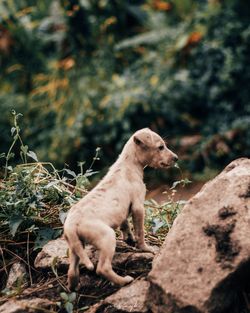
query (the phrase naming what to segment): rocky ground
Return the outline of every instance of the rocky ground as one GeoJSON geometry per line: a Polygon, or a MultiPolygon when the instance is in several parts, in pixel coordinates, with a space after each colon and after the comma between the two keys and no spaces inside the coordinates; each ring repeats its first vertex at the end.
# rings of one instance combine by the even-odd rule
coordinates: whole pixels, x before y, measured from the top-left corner
{"type": "MultiPolygon", "coordinates": [[[[214,179],[206,184],[202,188],[184,207],[174,223],[161,248],[155,246],[155,256],[151,253],[143,253],[118,240],[116,253],[113,262],[114,269],[121,275],[131,275],[136,279],[127,286],[118,289],[102,278],[81,268],[81,286],[76,294],[67,294],[66,283],[66,272],[68,264],[67,249],[65,242],[62,238],[49,242],[37,256],[32,271],[33,285],[29,286],[31,273],[27,273],[23,266],[15,265],[13,272],[14,281],[8,281],[8,287],[16,292],[15,296],[6,292],[1,299],[0,313],[27,312],[72,312],[74,304],[74,312],[103,313],[124,313],[128,312],[167,313],[246,313],[250,311],[250,172],[250,160],[241,158],[228,165],[223,172],[214,179]],[[19,282],[15,282],[15,277],[19,277],[19,282]],[[16,284],[15,288],[11,287],[16,284]]],[[[88,254],[95,265],[99,253],[88,246],[88,254]]],[[[151,245],[158,242],[152,238],[151,245]]]]}
{"type": "MultiPolygon", "coordinates": [[[[72,302],[65,300],[63,293],[70,294],[66,285],[66,274],[68,266],[67,245],[63,238],[48,242],[37,256],[34,263],[33,282],[32,286],[26,287],[29,283],[30,279],[25,267],[22,263],[16,263],[12,266],[6,286],[16,294],[7,294],[0,299],[3,304],[0,308],[0,313],[29,312],[37,312],[39,307],[44,312],[67,312],[67,302],[74,304],[75,312],[116,312],[120,306],[128,307],[126,312],[143,312],[148,283],[145,279],[152,266],[153,254],[139,251],[133,247],[129,246],[119,239],[117,242],[117,247],[115,256],[113,260],[113,267],[117,273],[124,276],[129,274],[135,278],[134,283],[124,288],[120,289],[94,273],[88,271],[82,267],[81,271],[80,286],[75,299],[73,295],[72,302]]],[[[95,266],[98,259],[98,252],[93,248],[87,245],[87,252],[95,266]]],[[[159,250],[158,246],[154,246],[155,252],[159,250]]]]}

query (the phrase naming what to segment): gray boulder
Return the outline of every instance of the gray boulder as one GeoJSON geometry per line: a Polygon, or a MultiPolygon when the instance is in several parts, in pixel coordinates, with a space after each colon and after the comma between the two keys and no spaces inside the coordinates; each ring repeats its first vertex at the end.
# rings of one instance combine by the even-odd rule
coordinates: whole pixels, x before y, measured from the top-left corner
{"type": "Polygon", "coordinates": [[[175,221],[173,226],[167,237],[159,255],[154,260],[152,270],[149,274],[150,286],[148,296],[148,307],[155,313],[221,313],[246,312],[250,310],[248,302],[250,291],[250,168],[250,159],[241,158],[228,165],[221,174],[204,186],[200,192],[187,203],[175,221]]]}

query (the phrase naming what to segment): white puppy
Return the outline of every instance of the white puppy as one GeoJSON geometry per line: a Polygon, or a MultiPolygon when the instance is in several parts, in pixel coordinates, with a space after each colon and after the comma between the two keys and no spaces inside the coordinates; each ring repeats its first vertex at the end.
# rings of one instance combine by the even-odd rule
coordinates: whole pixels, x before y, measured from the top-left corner
{"type": "Polygon", "coordinates": [[[70,252],[70,264],[68,272],[68,285],[71,290],[77,287],[79,280],[79,261],[83,264],[90,270],[95,269],[84,248],[86,243],[92,244],[98,249],[100,253],[96,272],[102,275],[112,282],[121,286],[130,282],[134,279],[129,276],[123,277],[118,275],[113,271],[111,263],[115,252],[116,240],[114,229],[121,227],[125,239],[132,242],[134,238],[130,230],[127,220],[129,214],[132,214],[133,223],[137,247],[143,251],[153,251],[145,242],[144,237],[144,203],[146,190],[143,180],[143,170],[146,165],[155,168],[166,168],[174,164],[179,159],[176,155],[166,147],[164,140],[157,134],[149,129],[141,129],[134,134],[128,141],[118,159],[112,166],[107,174],[96,187],[70,209],[64,225],[64,235],[68,243],[70,252]]]}

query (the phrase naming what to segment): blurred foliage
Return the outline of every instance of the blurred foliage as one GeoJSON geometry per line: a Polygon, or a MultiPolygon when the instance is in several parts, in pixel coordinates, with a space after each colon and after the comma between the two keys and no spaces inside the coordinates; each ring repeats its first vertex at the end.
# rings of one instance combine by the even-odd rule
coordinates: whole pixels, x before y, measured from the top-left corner
{"type": "Polygon", "coordinates": [[[39,160],[53,161],[58,167],[65,163],[76,166],[77,161],[92,158],[96,147],[103,147],[100,166],[111,163],[120,151],[124,143],[135,130],[148,126],[165,136],[171,147],[180,154],[183,161],[191,171],[201,171],[209,167],[219,168],[236,157],[250,155],[250,58],[250,10],[245,0],[240,1],[144,0],[125,1],[89,0],[5,0],[0,2],[0,106],[1,110],[0,123],[0,151],[5,151],[11,142],[10,130],[11,108],[26,115],[22,125],[24,139],[37,154],[39,160]]]}

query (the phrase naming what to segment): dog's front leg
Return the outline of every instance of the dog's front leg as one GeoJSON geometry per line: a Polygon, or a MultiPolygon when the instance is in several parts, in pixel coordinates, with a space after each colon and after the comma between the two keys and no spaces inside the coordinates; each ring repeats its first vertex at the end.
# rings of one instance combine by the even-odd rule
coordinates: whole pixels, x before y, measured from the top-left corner
{"type": "Polygon", "coordinates": [[[137,247],[141,250],[146,252],[150,252],[154,253],[154,252],[153,248],[152,248],[145,243],[144,228],[144,207],[142,206],[138,206],[132,209],[132,216],[134,228],[136,243],[137,241],[137,247]]]}

